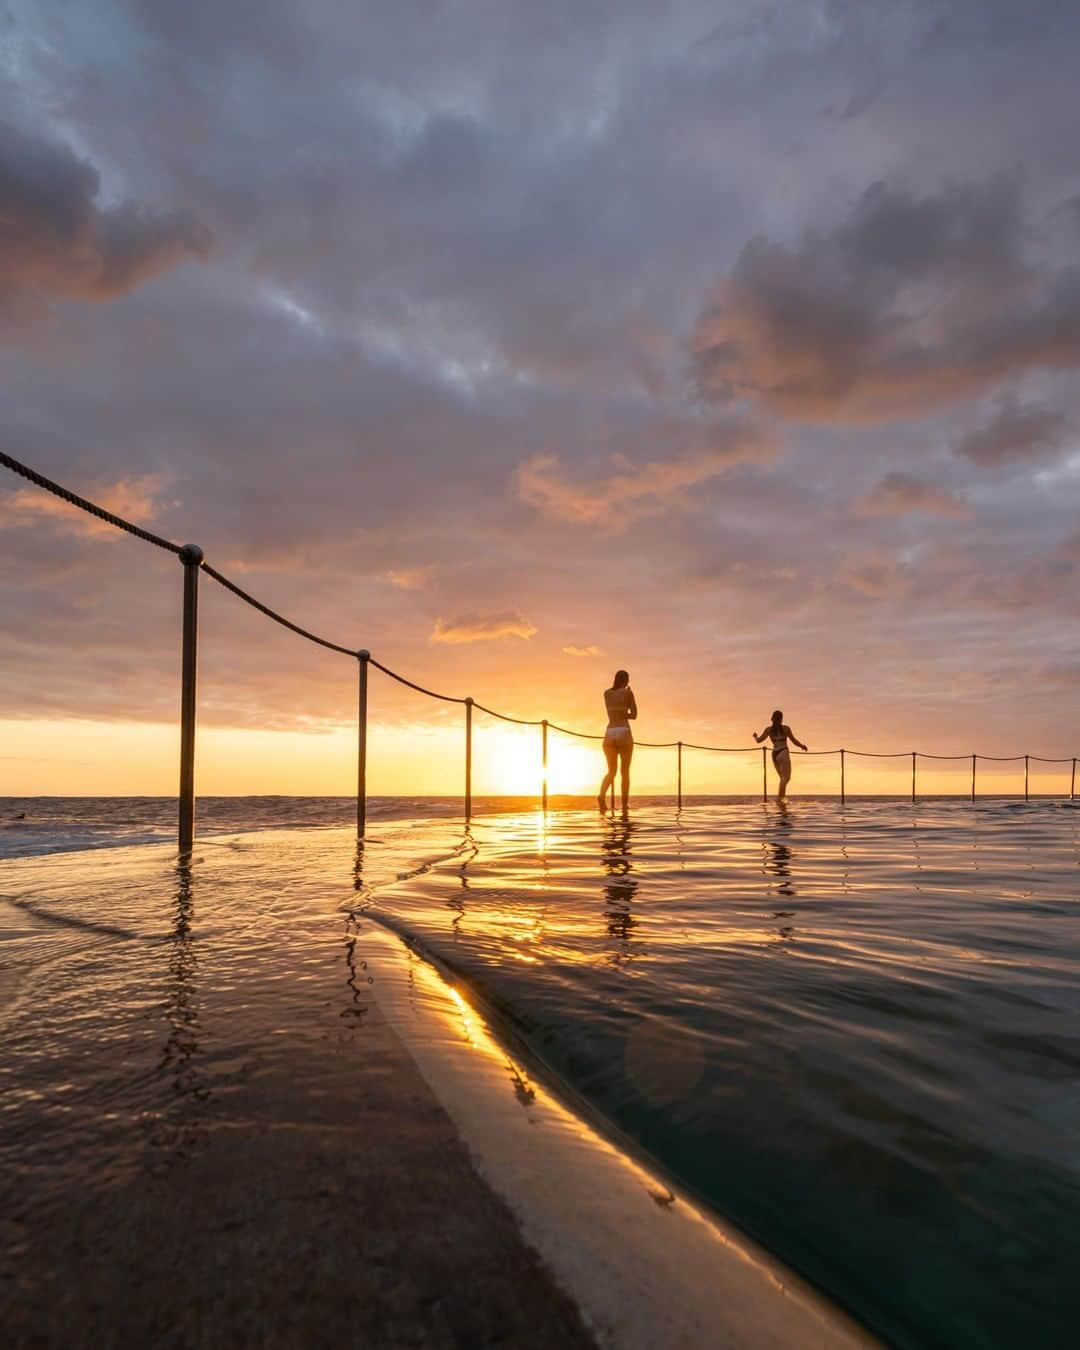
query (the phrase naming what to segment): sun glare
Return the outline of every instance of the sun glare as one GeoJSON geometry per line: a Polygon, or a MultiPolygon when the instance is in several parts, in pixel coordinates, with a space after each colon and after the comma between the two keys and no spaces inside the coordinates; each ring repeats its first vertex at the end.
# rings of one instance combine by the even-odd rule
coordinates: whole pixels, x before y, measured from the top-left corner
{"type": "MultiPolygon", "coordinates": [[[[544,779],[541,735],[537,728],[502,725],[484,727],[474,732],[474,789],[478,794],[503,795],[538,795],[544,779]]],[[[572,741],[553,733],[549,735],[547,785],[549,794],[581,794],[593,789],[603,770],[602,759],[596,743],[572,741]]]]}

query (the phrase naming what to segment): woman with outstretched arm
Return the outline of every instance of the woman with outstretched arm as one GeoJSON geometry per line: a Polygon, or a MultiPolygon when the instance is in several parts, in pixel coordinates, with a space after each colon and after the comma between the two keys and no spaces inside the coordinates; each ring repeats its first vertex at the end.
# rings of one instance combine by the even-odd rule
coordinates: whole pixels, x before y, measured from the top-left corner
{"type": "Polygon", "coordinates": [[[772,714],[771,721],[760,734],[754,733],[755,742],[760,744],[768,738],[772,743],[772,759],[780,780],[778,796],[782,801],[786,796],[787,785],[790,780],[792,771],[790,753],[787,742],[791,741],[805,752],[809,748],[795,736],[790,727],[784,723],[782,710],[775,710],[772,714]]]}
{"type": "Polygon", "coordinates": [[[621,768],[621,794],[623,815],[627,814],[629,791],[629,772],[634,744],[629,722],[637,717],[637,707],[634,695],[629,686],[628,671],[618,670],[615,674],[612,687],[605,691],[604,698],[608,722],[603,741],[603,748],[609,770],[603,779],[598,795],[598,803],[601,810],[605,809],[607,792],[613,785],[617,768],[621,768]]]}

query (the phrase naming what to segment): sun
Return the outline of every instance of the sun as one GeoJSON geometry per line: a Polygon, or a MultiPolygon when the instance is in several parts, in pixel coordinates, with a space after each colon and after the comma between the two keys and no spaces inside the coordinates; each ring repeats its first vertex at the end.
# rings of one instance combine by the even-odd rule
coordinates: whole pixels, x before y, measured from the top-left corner
{"type": "MultiPolygon", "coordinates": [[[[496,724],[492,726],[474,728],[473,763],[473,784],[476,795],[538,796],[543,784],[542,740],[540,728],[496,724]]],[[[595,743],[573,740],[553,732],[548,733],[548,794],[582,795],[595,790],[595,785],[604,769],[595,743]]]]}

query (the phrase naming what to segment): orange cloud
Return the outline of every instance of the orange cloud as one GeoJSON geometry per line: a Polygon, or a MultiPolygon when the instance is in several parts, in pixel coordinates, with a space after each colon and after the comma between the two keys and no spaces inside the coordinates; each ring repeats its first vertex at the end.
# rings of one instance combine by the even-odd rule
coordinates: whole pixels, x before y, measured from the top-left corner
{"type": "Polygon", "coordinates": [[[595,645],[582,646],[568,645],[561,648],[564,653],[571,656],[583,658],[597,656],[601,654],[601,649],[595,645]]]}
{"type": "Polygon", "coordinates": [[[913,476],[898,471],[887,474],[873,489],[855,502],[854,509],[858,514],[866,516],[900,515],[916,513],[956,517],[970,516],[970,509],[964,501],[952,493],[929,484],[913,476]]]}
{"type": "Polygon", "coordinates": [[[65,146],[28,135],[9,125],[0,123],[0,157],[6,169],[0,184],[0,289],[5,307],[17,310],[20,294],[99,300],[120,296],[192,256],[206,258],[212,241],[208,229],[186,211],[159,212],[132,201],[101,208],[97,201],[100,184],[98,171],[65,146]]]}
{"type": "Polygon", "coordinates": [[[1034,367],[1060,371],[1080,367],[1080,281],[1074,269],[1056,265],[1042,256],[1016,180],[997,177],[981,184],[956,182],[925,198],[880,182],[865,190],[847,217],[830,231],[805,230],[798,244],[788,245],[757,236],[749,241],[699,317],[692,343],[701,391],[716,400],[750,399],[791,420],[871,422],[913,417],[979,393],[1034,367]]]}
{"type": "Polygon", "coordinates": [[[505,637],[516,637],[527,640],[538,631],[536,627],[523,618],[515,611],[505,611],[490,615],[465,615],[446,621],[440,618],[436,622],[430,640],[437,643],[460,644],[501,639],[505,637]]]}
{"type": "Polygon", "coordinates": [[[615,533],[642,516],[661,512],[681,500],[688,490],[740,463],[759,462],[772,457],[775,447],[772,438],[759,427],[746,421],[716,421],[705,426],[680,424],[656,429],[658,438],[681,436],[690,442],[689,449],[639,464],[621,452],[611,453],[606,472],[578,477],[567,474],[558,455],[539,454],[523,462],[517,470],[516,483],[520,498],[551,517],[586,524],[600,524],[615,533]]]}
{"type": "Polygon", "coordinates": [[[1064,444],[1070,428],[1065,413],[1035,404],[1024,404],[1007,395],[998,404],[993,416],[986,425],[970,433],[954,446],[954,452],[983,467],[995,467],[1032,458],[1058,450],[1064,444]]]}
{"type": "Polygon", "coordinates": [[[417,589],[424,585],[430,572],[430,568],[422,567],[414,567],[412,568],[390,569],[382,573],[382,579],[399,589],[412,590],[417,589]]]}
{"type": "MultiPolygon", "coordinates": [[[[72,532],[85,537],[104,538],[120,538],[120,530],[38,487],[26,486],[0,497],[0,528],[29,524],[36,520],[56,521],[65,525],[72,532]]],[[[149,523],[159,515],[163,504],[159,499],[166,482],[159,474],[125,478],[90,492],[91,499],[112,513],[139,524],[149,523]]]]}

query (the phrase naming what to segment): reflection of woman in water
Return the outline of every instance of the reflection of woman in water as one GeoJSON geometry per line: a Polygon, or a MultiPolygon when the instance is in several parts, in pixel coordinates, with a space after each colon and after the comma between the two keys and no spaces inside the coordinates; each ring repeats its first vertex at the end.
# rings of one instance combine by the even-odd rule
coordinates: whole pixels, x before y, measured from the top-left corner
{"type": "Polygon", "coordinates": [[[608,961],[616,967],[630,961],[638,954],[634,933],[638,923],[630,909],[639,883],[635,877],[631,849],[632,833],[636,827],[628,819],[611,823],[609,835],[603,844],[602,862],[605,874],[604,892],[606,897],[606,905],[604,913],[607,936],[612,940],[608,961]]]}
{"type": "Polygon", "coordinates": [[[777,709],[772,715],[770,724],[759,734],[755,733],[754,738],[758,744],[770,738],[772,745],[772,759],[780,780],[778,797],[782,800],[785,798],[787,785],[790,780],[792,772],[790,754],[787,742],[791,741],[805,752],[808,747],[800,741],[783,721],[783,712],[777,709]]]}
{"type": "Polygon", "coordinates": [[[613,686],[604,693],[608,723],[603,741],[603,748],[609,769],[603,780],[598,795],[598,803],[602,811],[605,807],[606,795],[614,782],[617,768],[621,768],[621,793],[623,814],[627,813],[629,789],[629,769],[633,751],[633,739],[629,721],[637,717],[636,701],[629,685],[629,675],[624,669],[615,673],[613,686]]]}

